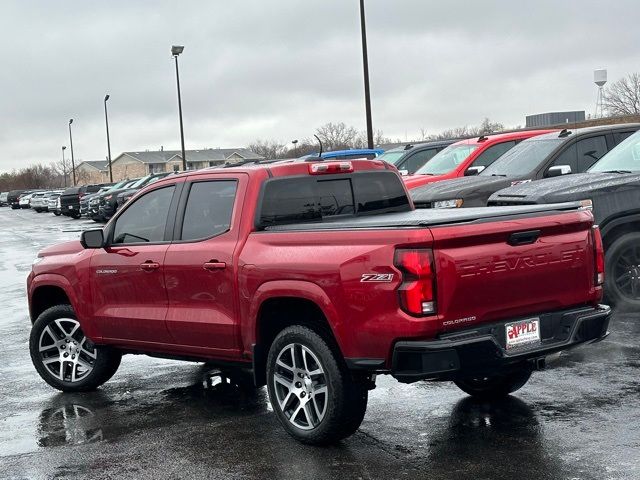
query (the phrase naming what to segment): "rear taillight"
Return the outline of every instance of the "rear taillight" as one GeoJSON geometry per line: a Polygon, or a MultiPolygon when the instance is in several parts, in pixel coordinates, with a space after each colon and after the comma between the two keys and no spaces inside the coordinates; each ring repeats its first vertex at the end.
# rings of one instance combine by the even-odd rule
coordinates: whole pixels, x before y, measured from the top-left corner
{"type": "Polygon", "coordinates": [[[435,289],[435,271],[433,265],[433,252],[428,249],[398,249],[395,255],[394,264],[402,273],[402,282],[398,289],[401,308],[406,312],[415,316],[432,315],[436,313],[435,289]]]}
{"type": "Polygon", "coordinates": [[[598,226],[592,226],[592,235],[594,244],[595,256],[595,285],[599,286],[604,284],[605,274],[605,261],[603,243],[601,234],[600,230],[598,226]]]}

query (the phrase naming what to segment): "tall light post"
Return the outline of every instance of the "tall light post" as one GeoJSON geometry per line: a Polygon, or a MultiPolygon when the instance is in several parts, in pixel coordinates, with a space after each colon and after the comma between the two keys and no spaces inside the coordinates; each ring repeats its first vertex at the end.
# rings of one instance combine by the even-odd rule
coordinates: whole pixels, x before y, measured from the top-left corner
{"type": "Polygon", "coordinates": [[[109,171],[110,182],[113,183],[113,178],[111,162],[110,141],[109,132],[108,115],[107,106],[107,102],[110,97],[107,93],[104,98],[104,105],[105,117],[106,131],[107,143],[108,155],[107,159],[108,163],[109,171]]]}
{"type": "Polygon", "coordinates": [[[175,60],[176,73],[177,87],[178,98],[179,116],[180,126],[181,146],[181,150],[183,167],[183,171],[187,171],[187,165],[186,158],[184,141],[183,120],[182,116],[181,95],[180,82],[179,78],[178,57],[184,50],[184,46],[178,46],[174,45],[171,49],[171,53],[175,60]]]}
{"type": "Polygon", "coordinates": [[[72,165],[73,181],[73,186],[77,185],[76,184],[76,175],[75,168],[74,155],[72,137],[71,124],[73,123],[73,119],[70,119],[68,123],[69,129],[70,144],[71,156],[72,165]]]}
{"type": "Polygon", "coordinates": [[[297,145],[298,141],[297,139],[293,139],[291,143],[293,144],[294,148],[294,154],[297,159],[297,145]]]}
{"type": "Polygon", "coordinates": [[[66,189],[67,185],[67,180],[66,163],[64,154],[65,152],[66,146],[62,146],[61,148],[62,152],[62,164],[63,174],[64,186],[66,189]]]}
{"type": "Polygon", "coordinates": [[[364,79],[365,99],[367,134],[368,148],[370,149],[374,148],[371,109],[371,105],[369,81],[368,56],[367,49],[365,14],[364,0],[360,0],[360,11],[361,27],[362,45],[363,61],[364,79]]]}

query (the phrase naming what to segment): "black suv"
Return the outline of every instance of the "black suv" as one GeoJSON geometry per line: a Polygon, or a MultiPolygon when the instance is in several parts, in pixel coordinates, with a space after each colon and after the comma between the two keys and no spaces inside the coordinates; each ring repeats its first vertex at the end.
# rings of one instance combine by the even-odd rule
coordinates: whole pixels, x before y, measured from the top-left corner
{"type": "Polygon", "coordinates": [[[137,191],[147,185],[152,183],[173,173],[174,172],[163,172],[159,173],[151,174],[137,180],[135,183],[127,185],[126,188],[116,189],[110,190],[99,196],[98,216],[103,220],[107,220],[115,214],[118,208],[117,198],[119,194],[129,190],[137,191]]]}
{"type": "Polygon", "coordinates": [[[585,206],[592,208],[596,223],[600,226],[605,250],[605,293],[609,302],[621,306],[640,308],[640,131],[624,141],[595,164],[585,173],[519,185],[498,191],[489,200],[489,206],[541,204],[575,201],[582,201],[585,206]]]}
{"type": "Polygon", "coordinates": [[[98,192],[102,188],[103,184],[96,184],[92,185],[87,185],[72,187],[65,190],[60,197],[61,214],[77,219],[80,218],[80,202],[83,197],[88,194],[92,194],[98,192]]]}
{"type": "Polygon", "coordinates": [[[7,198],[7,204],[10,205],[12,209],[18,209],[20,208],[19,201],[20,196],[26,192],[26,190],[13,190],[8,193],[7,198]]]}
{"type": "Polygon", "coordinates": [[[395,148],[385,151],[378,159],[393,165],[399,170],[402,175],[412,175],[429,160],[439,152],[445,148],[459,140],[445,140],[416,144],[409,144],[405,146],[395,148]]]}
{"type": "Polygon", "coordinates": [[[417,208],[446,208],[486,206],[489,198],[494,192],[510,186],[548,178],[584,172],[619,143],[640,129],[640,124],[620,124],[561,131],[532,137],[523,141],[505,153],[478,175],[441,181],[411,190],[411,195],[417,208]]]}

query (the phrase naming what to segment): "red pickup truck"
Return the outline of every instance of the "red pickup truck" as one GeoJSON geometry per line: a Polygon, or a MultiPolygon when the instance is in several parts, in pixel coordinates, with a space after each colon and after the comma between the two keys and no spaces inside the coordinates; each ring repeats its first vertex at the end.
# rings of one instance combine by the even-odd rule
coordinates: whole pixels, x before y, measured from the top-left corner
{"type": "Polygon", "coordinates": [[[223,369],[251,369],[257,387],[266,384],[274,411],[287,431],[302,442],[317,444],[332,442],[352,434],[361,423],[376,374],[390,374],[402,382],[449,379],[471,395],[489,397],[509,394],[524,385],[534,369],[543,367],[547,355],[606,337],[610,310],[602,305],[603,257],[600,235],[590,212],[575,204],[448,210],[415,210],[396,168],[374,159],[348,162],[301,161],[196,171],[165,178],[142,190],[103,228],[84,231],[80,239],[41,250],[27,281],[31,321],[30,351],[35,368],[48,384],[63,391],[87,391],[105,383],[117,370],[122,354],[134,353],[218,364],[223,369]]]}

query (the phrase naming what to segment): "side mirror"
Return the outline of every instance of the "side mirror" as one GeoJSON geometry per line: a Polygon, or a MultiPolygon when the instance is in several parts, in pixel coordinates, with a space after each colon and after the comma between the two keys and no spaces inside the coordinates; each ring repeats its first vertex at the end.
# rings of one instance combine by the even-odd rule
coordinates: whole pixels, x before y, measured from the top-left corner
{"type": "Polygon", "coordinates": [[[468,168],[465,172],[464,176],[473,176],[477,175],[483,171],[486,167],[484,166],[473,166],[468,168]]]}
{"type": "Polygon", "coordinates": [[[399,170],[400,175],[405,176],[409,175],[409,171],[405,169],[401,169],[403,170],[399,170]]]}
{"type": "Polygon", "coordinates": [[[570,174],[572,173],[571,167],[568,165],[557,165],[549,168],[546,174],[546,177],[550,178],[570,174]]]}
{"type": "Polygon", "coordinates": [[[80,241],[84,249],[96,249],[103,248],[105,242],[104,237],[104,233],[102,229],[98,228],[99,229],[90,229],[82,232],[81,235],[80,241]]]}

